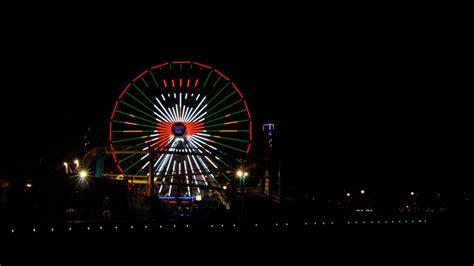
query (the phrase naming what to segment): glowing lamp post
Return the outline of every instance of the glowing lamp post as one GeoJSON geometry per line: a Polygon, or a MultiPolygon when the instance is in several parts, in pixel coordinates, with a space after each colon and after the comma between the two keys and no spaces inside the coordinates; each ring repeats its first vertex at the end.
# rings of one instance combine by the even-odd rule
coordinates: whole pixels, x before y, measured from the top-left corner
{"type": "Polygon", "coordinates": [[[79,177],[82,179],[85,179],[88,175],[87,171],[83,170],[82,169],[79,173],[79,177]]]}
{"type": "Polygon", "coordinates": [[[236,173],[236,175],[239,179],[240,188],[241,196],[241,219],[243,219],[244,215],[244,201],[243,194],[244,196],[245,179],[248,175],[248,173],[246,172],[241,171],[243,170],[238,170],[236,173]]]}

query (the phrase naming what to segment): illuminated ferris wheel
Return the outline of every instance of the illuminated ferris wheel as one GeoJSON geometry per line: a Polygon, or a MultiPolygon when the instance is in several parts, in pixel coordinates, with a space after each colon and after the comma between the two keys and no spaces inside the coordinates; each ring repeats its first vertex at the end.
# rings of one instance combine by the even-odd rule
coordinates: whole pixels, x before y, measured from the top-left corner
{"type": "Polygon", "coordinates": [[[250,150],[252,138],[252,127],[251,116],[246,102],[241,92],[229,78],[214,68],[197,62],[185,61],[174,61],[155,66],[145,71],[132,80],[119,96],[111,115],[109,137],[111,149],[138,150],[145,151],[141,153],[118,153],[112,155],[119,171],[125,176],[147,175],[152,161],[155,177],[162,182],[154,188],[161,198],[180,196],[192,198],[202,194],[201,190],[208,187],[219,187],[219,184],[229,178],[223,169],[232,167],[236,161],[244,159],[250,150]],[[150,154],[156,154],[151,161],[150,154]],[[152,149],[154,153],[147,153],[152,149]]]}

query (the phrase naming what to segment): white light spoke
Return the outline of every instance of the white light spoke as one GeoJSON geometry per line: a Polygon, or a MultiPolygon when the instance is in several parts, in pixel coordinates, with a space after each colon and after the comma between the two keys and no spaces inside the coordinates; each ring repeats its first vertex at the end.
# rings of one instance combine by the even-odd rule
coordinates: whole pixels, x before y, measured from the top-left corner
{"type": "Polygon", "coordinates": [[[141,168],[140,170],[143,170],[149,163],[149,161],[147,161],[141,168]]]}
{"type": "MultiPolygon", "coordinates": [[[[208,146],[215,150],[219,150],[217,148],[211,145],[206,143],[198,138],[193,138],[194,141],[201,143],[204,145],[208,146]]],[[[196,136],[191,136],[194,137],[196,136]]]]}
{"type": "MultiPolygon", "coordinates": [[[[171,117],[172,119],[172,117],[170,113],[168,113],[166,109],[161,102],[156,96],[155,98],[157,102],[158,102],[162,109],[166,114],[166,117],[170,120],[168,121],[172,121],[171,117]]],[[[158,111],[162,111],[158,108],[157,109],[158,111]]]]}
{"type": "Polygon", "coordinates": [[[208,159],[208,156],[204,156],[217,170],[218,168],[218,166],[213,162],[212,161],[209,157],[208,159]]]}
{"type": "Polygon", "coordinates": [[[191,144],[199,150],[197,151],[200,151],[197,146],[198,146],[204,150],[208,152],[210,152],[199,143],[195,142],[192,138],[188,138],[188,139],[190,143],[191,144]]]}
{"type": "Polygon", "coordinates": [[[203,97],[203,98],[196,108],[195,110],[191,115],[189,119],[189,121],[192,121],[192,117],[195,115],[193,114],[197,112],[195,111],[201,110],[199,109],[201,105],[204,101],[206,98],[207,97],[203,97]]]}
{"type": "Polygon", "coordinates": [[[192,120],[194,121],[198,121],[200,122],[206,119],[201,117],[203,117],[203,116],[207,114],[207,112],[202,113],[199,117],[198,117],[194,119],[192,120]]]}
{"type": "Polygon", "coordinates": [[[177,116],[177,120],[175,121],[181,121],[181,118],[178,106],[178,104],[175,104],[175,107],[177,116]]]}
{"type": "Polygon", "coordinates": [[[184,118],[186,122],[187,122],[191,121],[189,120],[189,116],[193,111],[193,107],[189,108],[191,109],[188,108],[189,111],[188,112],[184,118]]]}
{"type": "MultiPolygon", "coordinates": [[[[153,112],[156,117],[158,117],[154,119],[158,120],[157,118],[158,118],[165,121],[170,122],[170,121],[169,119],[164,117],[164,113],[163,116],[157,113],[158,112],[153,112]]],[[[157,110],[160,112],[161,112],[161,110],[157,110]]]]}
{"type": "MultiPolygon", "coordinates": [[[[191,116],[189,120],[192,121],[198,120],[195,118],[200,115],[200,113],[206,109],[207,105],[207,104],[205,105],[191,116]]],[[[202,116],[203,115],[199,116],[202,117],[202,116]]]]}

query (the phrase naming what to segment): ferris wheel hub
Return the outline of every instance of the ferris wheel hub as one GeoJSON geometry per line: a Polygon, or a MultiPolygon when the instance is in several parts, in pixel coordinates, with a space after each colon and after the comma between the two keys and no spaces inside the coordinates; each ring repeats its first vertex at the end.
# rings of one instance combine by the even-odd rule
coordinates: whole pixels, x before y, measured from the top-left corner
{"type": "Polygon", "coordinates": [[[182,137],[186,132],[186,127],[183,123],[179,122],[173,124],[172,129],[172,133],[173,131],[174,136],[178,137],[182,137]]]}

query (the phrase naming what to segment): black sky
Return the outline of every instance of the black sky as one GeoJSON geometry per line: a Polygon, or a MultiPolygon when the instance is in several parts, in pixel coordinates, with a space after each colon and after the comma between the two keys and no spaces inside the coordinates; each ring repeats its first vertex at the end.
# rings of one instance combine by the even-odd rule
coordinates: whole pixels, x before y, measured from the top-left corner
{"type": "Polygon", "coordinates": [[[416,20],[402,23],[397,20],[366,19],[341,21],[306,18],[291,20],[275,15],[269,18],[241,15],[225,16],[193,23],[193,19],[183,22],[161,21],[132,24],[126,21],[111,21],[99,18],[74,20],[62,15],[63,26],[58,21],[36,20],[22,27],[6,29],[2,79],[2,102],[1,106],[3,150],[2,168],[11,173],[21,172],[41,158],[50,162],[60,162],[82,143],[85,130],[91,125],[100,140],[106,140],[105,130],[116,98],[128,81],[153,65],[176,59],[190,59],[212,65],[235,81],[249,100],[256,122],[275,121],[280,129],[280,149],[286,175],[295,180],[314,184],[352,180],[387,184],[408,183],[423,186],[466,183],[470,172],[470,158],[465,154],[472,147],[470,123],[472,108],[467,86],[459,83],[467,37],[441,23],[433,24],[416,20]]]}

